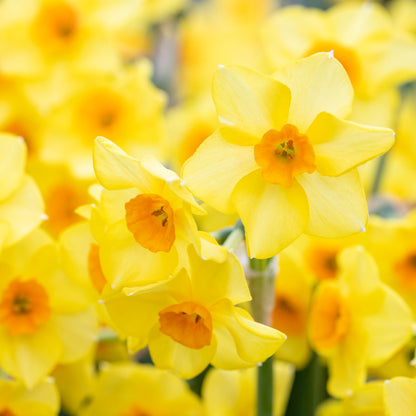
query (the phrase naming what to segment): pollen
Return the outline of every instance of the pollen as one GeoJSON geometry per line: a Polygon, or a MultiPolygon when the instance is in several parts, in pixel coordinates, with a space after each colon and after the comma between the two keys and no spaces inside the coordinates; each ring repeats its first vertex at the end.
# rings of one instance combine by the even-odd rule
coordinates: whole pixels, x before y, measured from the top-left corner
{"type": "Polygon", "coordinates": [[[316,170],[314,150],[306,135],[300,134],[297,128],[290,124],[285,124],[280,131],[272,129],[266,132],[263,136],[260,143],[254,146],[254,155],[256,163],[262,168],[262,175],[263,179],[273,184],[279,184],[287,187],[291,187],[295,176],[306,172],[311,174],[316,170]]]}
{"type": "Polygon", "coordinates": [[[20,335],[31,334],[37,331],[39,327],[49,319],[51,314],[51,309],[49,303],[49,297],[43,286],[34,279],[23,281],[19,278],[15,278],[4,291],[0,303],[0,324],[6,327],[8,331],[11,335],[20,335]]]}
{"type": "Polygon", "coordinates": [[[337,345],[343,338],[348,331],[350,326],[350,311],[346,301],[342,296],[340,292],[335,286],[325,285],[318,290],[313,303],[310,314],[310,331],[312,344],[318,351],[328,349],[337,345]]]}
{"type": "Polygon", "coordinates": [[[147,193],[149,194],[140,194],[133,198],[125,204],[127,229],[133,234],[135,240],[145,248],[155,253],[162,251],[169,252],[175,240],[174,212],[168,201],[156,194],[147,193]]]}
{"type": "Polygon", "coordinates": [[[206,308],[199,304],[192,302],[185,302],[170,306],[162,310],[159,314],[160,331],[166,335],[170,336],[175,341],[187,347],[194,349],[200,349],[210,344],[212,336],[212,320],[210,312],[206,308]]]}

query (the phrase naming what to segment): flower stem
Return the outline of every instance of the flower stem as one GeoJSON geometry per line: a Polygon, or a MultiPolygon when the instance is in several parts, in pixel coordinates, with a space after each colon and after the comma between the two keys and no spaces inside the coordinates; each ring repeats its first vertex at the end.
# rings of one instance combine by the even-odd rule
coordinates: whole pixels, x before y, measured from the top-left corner
{"type": "MultiPolygon", "coordinates": [[[[252,314],[255,320],[266,325],[270,325],[272,321],[272,311],[274,306],[275,294],[275,281],[277,270],[275,258],[269,259],[251,259],[249,268],[247,272],[247,278],[252,296],[252,314]]],[[[257,384],[257,416],[272,416],[273,412],[273,357],[269,357],[265,362],[258,367],[257,384]]]]}

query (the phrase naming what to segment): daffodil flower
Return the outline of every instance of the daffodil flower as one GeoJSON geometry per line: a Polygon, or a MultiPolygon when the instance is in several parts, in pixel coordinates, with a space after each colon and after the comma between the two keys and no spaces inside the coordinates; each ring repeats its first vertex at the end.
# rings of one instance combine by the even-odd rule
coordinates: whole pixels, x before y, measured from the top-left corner
{"type": "Polygon", "coordinates": [[[213,135],[204,142],[184,166],[183,173],[187,186],[197,196],[222,212],[238,212],[245,227],[249,253],[251,257],[264,258],[271,257],[287,246],[303,233],[332,238],[344,236],[364,230],[367,220],[367,207],[364,193],[356,167],[387,151],[394,143],[394,133],[388,129],[364,126],[344,120],[351,108],[353,93],[352,86],[344,69],[331,53],[320,53],[299,61],[270,77],[241,67],[220,67],[214,77],[213,94],[221,126],[213,135]]]}
{"type": "Polygon", "coordinates": [[[220,262],[220,258],[202,260],[191,244],[188,249],[190,265],[190,273],[183,269],[167,281],[158,282],[146,287],[126,288],[121,292],[104,291],[103,296],[108,313],[113,322],[122,335],[128,336],[130,349],[136,351],[148,345],[152,359],[158,368],[172,370],[185,378],[191,378],[197,375],[210,363],[219,368],[226,369],[235,369],[251,367],[264,360],[275,352],[285,340],[285,335],[274,329],[255,322],[245,310],[235,305],[250,300],[250,293],[240,263],[234,255],[229,255],[220,262]]]}

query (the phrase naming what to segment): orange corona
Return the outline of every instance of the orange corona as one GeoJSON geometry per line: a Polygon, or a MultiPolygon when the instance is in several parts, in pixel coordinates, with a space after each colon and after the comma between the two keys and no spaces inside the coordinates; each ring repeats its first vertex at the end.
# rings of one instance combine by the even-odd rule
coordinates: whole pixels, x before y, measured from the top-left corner
{"type": "Polygon", "coordinates": [[[331,348],[337,345],[349,330],[350,322],[350,312],[345,300],[337,288],[329,285],[325,285],[318,289],[310,313],[310,331],[312,343],[317,350],[323,350],[331,348]]]}
{"type": "Polygon", "coordinates": [[[0,324],[4,325],[11,335],[20,335],[31,334],[37,331],[40,326],[48,320],[51,314],[51,309],[49,303],[49,297],[43,286],[34,279],[23,281],[19,278],[15,278],[4,291],[0,303],[0,324]]]}
{"type": "Polygon", "coordinates": [[[306,135],[300,134],[297,128],[290,124],[285,124],[280,131],[272,129],[266,132],[263,136],[260,143],[254,146],[254,155],[256,163],[263,169],[261,171],[263,179],[272,184],[279,184],[287,187],[291,187],[295,176],[306,172],[311,174],[316,170],[314,150],[306,135]]]}
{"type": "Polygon", "coordinates": [[[125,204],[127,229],[133,234],[136,241],[145,248],[155,253],[160,251],[169,252],[175,240],[174,213],[168,201],[158,195],[157,194],[140,194],[133,198],[125,204]]]}
{"type": "Polygon", "coordinates": [[[185,302],[170,306],[159,312],[159,320],[161,332],[169,336],[175,341],[187,347],[194,349],[200,349],[210,344],[212,335],[212,319],[208,310],[203,306],[193,302],[185,302]]]}

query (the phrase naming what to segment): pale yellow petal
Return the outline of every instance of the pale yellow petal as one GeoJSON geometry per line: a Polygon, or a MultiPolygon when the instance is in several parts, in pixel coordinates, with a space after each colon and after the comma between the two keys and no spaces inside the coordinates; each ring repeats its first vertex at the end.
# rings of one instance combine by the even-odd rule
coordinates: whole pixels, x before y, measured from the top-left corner
{"type": "Polygon", "coordinates": [[[221,134],[221,130],[217,130],[214,134],[204,141],[195,153],[185,164],[183,170],[183,175],[187,187],[198,197],[222,212],[232,213],[234,210],[230,197],[236,184],[242,177],[259,168],[254,158],[253,146],[239,146],[226,142],[221,134]]]}
{"type": "Polygon", "coordinates": [[[232,125],[239,129],[252,135],[261,138],[268,130],[273,128],[279,130],[286,121],[290,102],[290,92],[286,86],[267,76],[242,67],[233,66],[229,67],[220,67],[214,75],[213,86],[213,96],[220,122],[225,125],[232,125]]]}
{"type": "Polygon", "coordinates": [[[333,177],[323,176],[318,173],[297,175],[297,179],[306,193],[309,207],[309,222],[306,229],[307,233],[318,236],[331,238],[342,237],[364,230],[368,219],[368,214],[366,200],[363,188],[357,170],[354,169],[338,177],[333,177]]]}
{"type": "Polygon", "coordinates": [[[216,341],[214,337],[211,340],[211,344],[199,349],[194,349],[186,347],[159,331],[158,327],[154,327],[151,333],[149,341],[149,351],[153,361],[157,368],[169,370],[173,371],[181,377],[187,379],[193,378],[202,372],[208,365],[211,361],[215,353],[216,347],[216,341]]]}
{"type": "Polygon", "coordinates": [[[288,122],[296,126],[301,133],[305,133],[318,114],[325,111],[338,117],[344,118],[350,113],[353,99],[353,89],[351,83],[345,70],[339,62],[333,58],[331,53],[319,53],[303,59],[276,72],[273,76],[290,88],[292,96],[288,120],[288,122]]]}
{"type": "Polygon", "coordinates": [[[383,284],[383,290],[385,294],[384,300],[381,306],[374,315],[364,317],[362,322],[363,328],[369,333],[368,356],[368,363],[373,366],[377,366],[383,363],[407,343],[410,341],[413,332],[412,327],[413,323],[412,312],[405,302],[398,294],[388,287],[383,284]]]}
{"type": "Polygon", "coordinates": [[[386,415],[389,416],[408,416],[416,414],[416,379],[412,379],[401,377],[397,377],[385,383],[384,388],[385,395],[386,415]]]}
{"type": "Polygon", "coordinates": [[[295,240],[305,229],[308,222],[308,203],[304,191],[295,181],[291,188],[286,188],[280,185],[270,184],[262,179],[260,171],[256,171],[242,179],[236,186],[232,195],[232,200],[238,212],[245,227],[248,253],[250,257],[263,258],[268,258],[275,255],[295,240]]]}
{"type": "Polygon", "coordinates": [[[81,359],[90,351],[97,337],[98,332],[97,317],[96,313],[93,307],[91,307],[86,310],[75,314],[61,315],[57,315],[54,319],[56,327],[56,330],[64,346],[64,352],[60,361],[63,363],[73,362],[81,359]]]}
{"type": "Polygon", "coordinates": [[[280,346],[285,342],[286,337],[283,333],[265,325],[256,322],[250,317],[246,311],[238,307],[233,307],[229,304],[223,304],[223,307],[218,307],[213,318],[222,324],[227,328],[234,340],[237,351],[241,359],[253,364],[262,362],[275,353],[280,346]]]}
{"type": "Polygon", "coordinates": [[[324,112],[318,115],[306,133],[308,137],[314,145],[314,150],[316,158],[317,171],[321,174],[327,176],[338,176],[388,151],[392,146],[394,142],[394,132],[389,129],[379,128],[361,125],[348,121],[341,120],[330,114],[324,112]]]}
{"type": "Polygon", "coordinates": [[[104,187],[112,190],[129,188],[134,187],[138,187],[144,192],[148,191],[150,187],[149,179],[141,167],[139,161],[131,157],[112,142],[102,137],[96,137],[93,156],[94,168],[97,178],[104,187]]]}
{"type": "Polygon", "coordinates": [[[27,234],[39,225],[43,219],[44,205],[41,194],[34,180],[30,177],[26,176],[21,186],[8,198],[0,204],[0,219],[9,223],[10,226],[5,245],[10,245],[16,242],[27,234]]]}
{"type": "Polygon", "coordinates": [[[127,230],[124,219],[109,227],[103,239],[100,243],[100,260],[103,271],[109,283],[115,288],[122,285],[135,286],[144,285],[161,280],[168,279],[171,274],[175,271],[178,263],[178,255],[174,246],[169,252],[162,252],[154,253],[148,250],[135,241],[134,236],[127,230]]]}
{"type": "Polygon", "coordinates": [[[11,134],[1,133],[0,136],[0,155],[2,155],[0,166],[0,201],[5,199],[7,197],[16,189],[17,189],[24,179],[24,174],[26,162],[26,147],[23,139],[11,134]]]}

